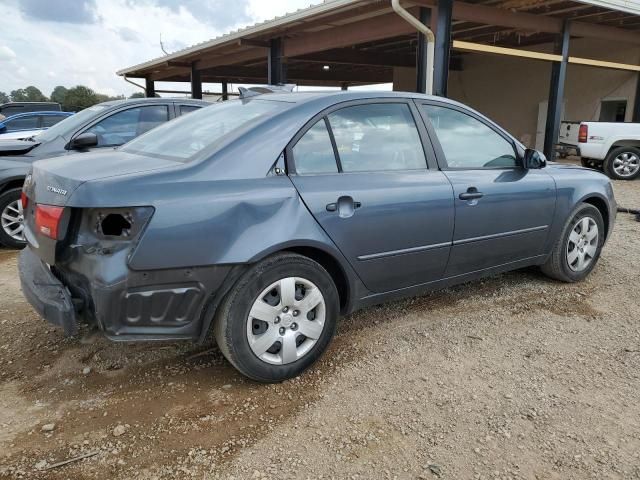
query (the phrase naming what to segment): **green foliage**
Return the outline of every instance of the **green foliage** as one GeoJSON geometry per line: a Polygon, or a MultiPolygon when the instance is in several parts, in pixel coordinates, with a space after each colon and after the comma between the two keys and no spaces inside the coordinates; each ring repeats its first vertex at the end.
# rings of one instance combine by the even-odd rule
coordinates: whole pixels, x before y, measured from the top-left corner
{"type": "Polygon", "coordinates": [[[144,92],[136,92],[129,96],[130,99],[145,98],[146,96],[144,92]]]}
{"type": "Polygon", "coordinates": [[[0,90],[0,104],[6,103],[10,101],[10,99],[8,95],[4,92],[1,92],[0,90]]]}
{"type": "Polygon", "coordinates": [[[44,102],[49,100],[39,89],[34,86],[29,86],[22,89],[13,90],[10,94],[11,100],[15,102],[44,102]]]}
{"type": "Polygon", "coordinates": [[[56,86],[52,92],[50,97],[51,101],[56,102],[62,105],[64,104],[66,95],[68,91],[67,87],[61,86],[56,86]]]}

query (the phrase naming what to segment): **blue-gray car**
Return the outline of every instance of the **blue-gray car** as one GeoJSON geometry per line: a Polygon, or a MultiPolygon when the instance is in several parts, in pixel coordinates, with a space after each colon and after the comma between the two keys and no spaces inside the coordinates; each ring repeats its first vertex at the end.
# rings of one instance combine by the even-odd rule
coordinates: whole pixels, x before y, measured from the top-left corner
{"type": "Polygon", "coordinates": [[[446,99],[409,93],[327,92],[254,95],[218,104],[159,127],[115,150],[36,162],[26,180],[22,197],[27,245],[19,262],[23,293],[40,315],[72,336],[85,322],[119,341],[184,340],[203,342],[214,338],[223,354],[242,374],[261,382],[277,382],[297,375],[319,358],[334,334],[338,317],[364,307],[523,267],[539,266],[546,275],[564,282],[581,281],[593,270],[613,227],[617,209],[609,179],[598,172],[577,167],[548,163],[542,154],[526,147],[474,109],[446,99]]]}

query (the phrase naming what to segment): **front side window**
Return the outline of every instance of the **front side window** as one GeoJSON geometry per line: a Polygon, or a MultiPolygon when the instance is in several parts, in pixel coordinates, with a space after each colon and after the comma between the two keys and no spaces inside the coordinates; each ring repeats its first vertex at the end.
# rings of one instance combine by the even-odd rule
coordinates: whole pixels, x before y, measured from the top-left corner
{"type": "Polygon", "coordinates": [[[466,168],[470,169],[487,168],[512,168],[518,166],[518,163],[513,145],[498,133],[482,122],[469,115],[449,108],[430,105],[424,105],[427,115],[433,126],[445,156],[448,168],[466,168]]]}
{"type": "Polygon", "coordinates": [[[166,105],[149,105],[120,111],[100,121],[87,130],[86,132],[96,134],[99,147],[115,146],[119,146],[154,128],[159,125],[168,121],[169,117],[168,108],[166,105]]]}
{"type": "Polygon", "coordinates": [[[292,149],[296,172],[303,175],[308,174],[337,173],[338,169],[330,136],[326,126],[325,120],[321,119],[311,128],[300,139],[292,149]]]}
{"type": "Polygon", "coordinates": [[[14,131],[27,130],[39,128],[39,116],[29,116],[27,117],[11,119],[5,122],[8,131],[14,131]]]}
{"type": "Polygon", "coordinates": [[[327,115],[334,135],[343,172],[382,171],[426,169],[426,158],[416,125],[408,105],[399,103],[382,103],[361,105],[344,108],[327,115]]]}

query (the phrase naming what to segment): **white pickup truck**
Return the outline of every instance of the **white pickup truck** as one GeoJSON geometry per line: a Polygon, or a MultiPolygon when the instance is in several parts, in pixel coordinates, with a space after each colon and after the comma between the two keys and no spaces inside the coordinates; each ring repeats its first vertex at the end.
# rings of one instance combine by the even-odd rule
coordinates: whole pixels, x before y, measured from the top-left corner
{"type": "Polygon", "coordinates": [[[587,122],[581,122],[579,132],[579,150],[583,166],[594,168],[601,168],[611,179],[630,180],[637,178],[640,174],[640,123],[587,122]]]}

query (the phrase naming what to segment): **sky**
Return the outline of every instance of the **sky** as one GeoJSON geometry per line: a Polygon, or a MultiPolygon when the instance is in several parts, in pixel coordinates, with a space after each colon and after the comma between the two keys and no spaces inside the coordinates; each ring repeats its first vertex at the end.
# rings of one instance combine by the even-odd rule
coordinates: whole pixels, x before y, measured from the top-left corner
{"type": "Polygon", "coordinates": [[[116,71],[163,55],[160,45],[160,37],[165,49],[170,53],[239,28],[321,2],[321,0],[0,0],[0,17],[3,21],[0,30],[0,91],[7,92],[33,84],[48,96],[56,85],[70,87],[81,84],[107,95],[130,94],[139,90],[116,75],[116,71]]]}

